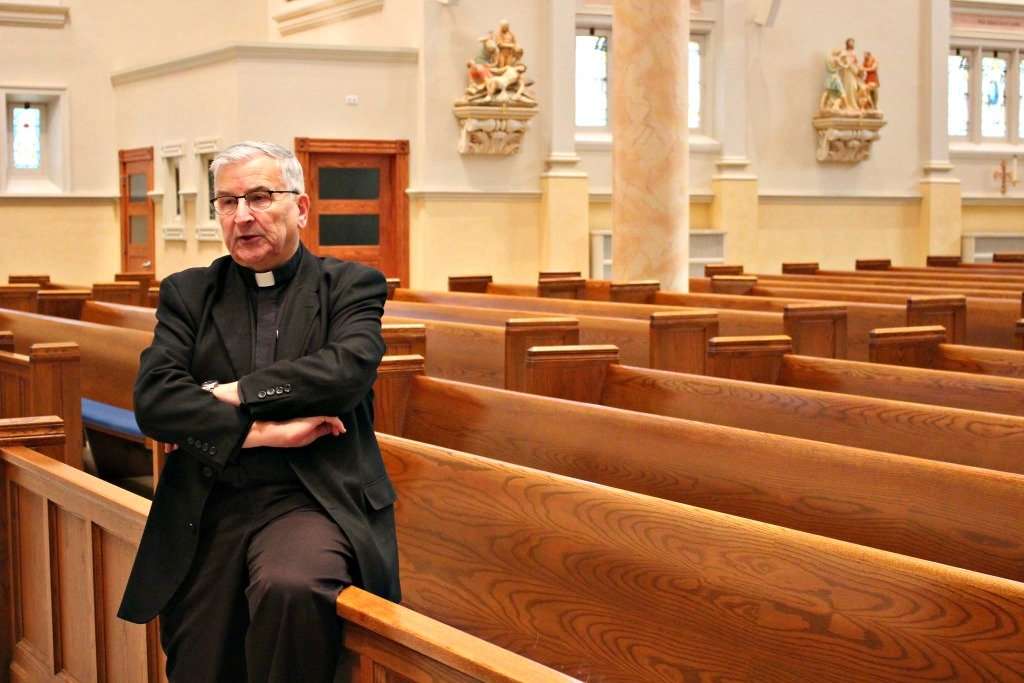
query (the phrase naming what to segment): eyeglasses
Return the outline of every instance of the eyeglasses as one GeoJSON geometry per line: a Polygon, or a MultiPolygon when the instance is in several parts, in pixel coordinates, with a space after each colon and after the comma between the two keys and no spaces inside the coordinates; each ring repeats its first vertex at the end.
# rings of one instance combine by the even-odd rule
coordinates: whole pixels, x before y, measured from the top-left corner
{"type": "Polygon", "coordinates": [[[297,195],[302,193],[295,190],[254,190],[238,196],[222,195],[209,200],[216,213],[222,215],[231,215],[236,212],[239,200],[244,199],[249,210],[263,211],[269,208],[274,200],[274,194],[283,193],[297,195]]]}

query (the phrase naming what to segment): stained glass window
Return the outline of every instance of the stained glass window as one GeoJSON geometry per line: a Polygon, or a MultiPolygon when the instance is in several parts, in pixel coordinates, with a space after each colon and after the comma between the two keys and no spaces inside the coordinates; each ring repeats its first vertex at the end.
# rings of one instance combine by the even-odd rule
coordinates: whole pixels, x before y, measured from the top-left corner
{"type": "Polygon", "coordinates": [[[575,118],[577,127],[607,127],[609,122],[608,113],[608,37],[601,35],[576,35],[576,56],[575,79],[576,109],[575,118]]]}
{"type": "Polygon", "coordinates": [[[947,60],[948,74],[948,135],[966,137],[969,131],[970,94],[969,90],[970,76],[970,63],[967,55],[953,53],[949,55],[947,60]]]}
{"type": "Polygon", "coordinates": [[[996,137],[1005,138],[1007,134],[1007,113],[1006,90],[1008,70],[1008,62],[1004,53],[992,52],[985,52],[982,57],[981,64],[982,68],[981,89],[982,100],[981,133],[983,137],[996,137]]]}
{"type": "Polygon", "coordinates": [[[40,107],[13,107],[12,112],[12,141],[13,163],[15,169],[36,170],[41,169],[42,155],[42,144],[41,133],[42,113],[40,107]]]}

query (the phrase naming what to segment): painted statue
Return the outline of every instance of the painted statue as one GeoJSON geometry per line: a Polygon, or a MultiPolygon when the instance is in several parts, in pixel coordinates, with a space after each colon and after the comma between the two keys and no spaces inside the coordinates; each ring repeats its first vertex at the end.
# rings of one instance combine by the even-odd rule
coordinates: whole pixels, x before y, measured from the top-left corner
{"type": "Polygon", "coordinates": [[[871,52],[865,51],[862,65],[862,69],[864,73],[864,86],[870,99],[870,109],[878,110],[878,92],[879,88],[878,65],[877,59],[871,52]]]}
{"type": "Polygon", "coordinates": [[[468,82],[464,98],[455,104],[494,105],[531,107],[537,105],[534,96],[526,88],[534,83],[526,74],[527,68],[521,60],[524,50],[518,44],[507,20],[502,20],[497,30],[480,37],[481,49],[475,60],[467,62],[467,72],[468,82]]]}
{"type": "Polygon", "coordinates": [[[865,52],[863,62],[858,59],[853,38],[847,38],[844,48],[831,50],[826,59],[826,72],[823,91],[819,101],[819,116],[878,117],[878,92],[879,88],[878,67],[878,59],[870,52],[865,52]]]}

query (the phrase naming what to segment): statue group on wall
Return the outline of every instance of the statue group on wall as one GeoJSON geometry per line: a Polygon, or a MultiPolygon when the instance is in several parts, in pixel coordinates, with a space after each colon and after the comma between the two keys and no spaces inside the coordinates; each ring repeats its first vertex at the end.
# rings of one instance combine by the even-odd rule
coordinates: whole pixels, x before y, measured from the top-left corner
{"type": "Polygon", "coordinates": [[[879,92],[878,59],[870,52],[865,52],[863,61],[859,61],[855,49],[855,39],[847,38],[844,49],[833,49],[826,58],[826,75],[823,92],[819,102],[819,116],[862,116],[881,118],[882,115],[878,108],[879,92]]]}
{"type": "Polygon", "coordinates": [[[456,104],[472,104],[496,106],[511,106],[532,107],[538,103],[526,88],[534,83],[526,74],[527,66],[522,62],[523,48],[519,46],[507,20],[502,20],[497,30],[480,37],[481,49],[477,57],[467,63],[468,83],[464,98],[456,104]]]}
{"type": "Polygon", "coordinates": [[[816,159],[821,162],[857,163],[869,158],[872,144],[880,138],[879,130],[885,125],[884,115],[879,108],[879,66],[877,57],[870,52],[865,52],[862,61],[857,58],[854,38],[847,38],[844,48],[831,50],[826,58],[826,72],[824,87],[813,122],[817,135],[816,159]]]}
{"type": "Polygon", "coordinates": [[[533,93],[527,88],[534,83],[526,74],[527,68],[522,60],[524,52],[506,20],[502,20],[496,30],[488,33],[480,38],[480,51],[475,58],[467,62],[467,86],[462,97],[454,103],[454,113],[460,124],[461,132],[458,148],[461,154],[487,154],[508,155],[518,152],[530,118],[536,114],[538,104],[533,93]]]}

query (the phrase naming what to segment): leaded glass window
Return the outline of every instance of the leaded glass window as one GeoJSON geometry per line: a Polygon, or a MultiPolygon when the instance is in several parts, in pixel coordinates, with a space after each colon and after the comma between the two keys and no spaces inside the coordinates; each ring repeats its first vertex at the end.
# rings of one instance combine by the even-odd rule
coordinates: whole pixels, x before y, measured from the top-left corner
{"type": "Polygon", "coordinates": [[[15,169],[26,170],[40,170],[42,163],[42,109],[37,106],[12,108],[12,141],[13,165],[15,169]]]}
{"type": "Polygon", "coordinates": [[[985,51],[982,56],[981,65],[981,89],[982,101],[981,124],[981,133],[983,137],[1005,138],[1007,134],[1007,112],[1006,91],[1008,71],[1008,61],[1005,53],[985,51]]]}
{"type": "Polygon", "coordinates": [[[608,87],[609,64],[608,59],[609,50],[608,37],[604,35],[576,35],[576,47],[575,92],[576,108],[575,117],[576,125],[582,127],[607,127],[609,122],[608,109],[609,92],[608,87]]]}
{"type": "Polygon", "coordinates": [[[701,125],[701,105],[702,83],[701,44],[692,40],[689,42],[688,65],[688,125],[690,129],[699,129],[701,125]]]}
{"type": "Polygon", "coordinates": [[[970,62],[967,55],[960,54],[958,50],[948,56],[947,62],[948,72],[948,135],[966,137],[969,131],[970,109],[970,62]]]}

